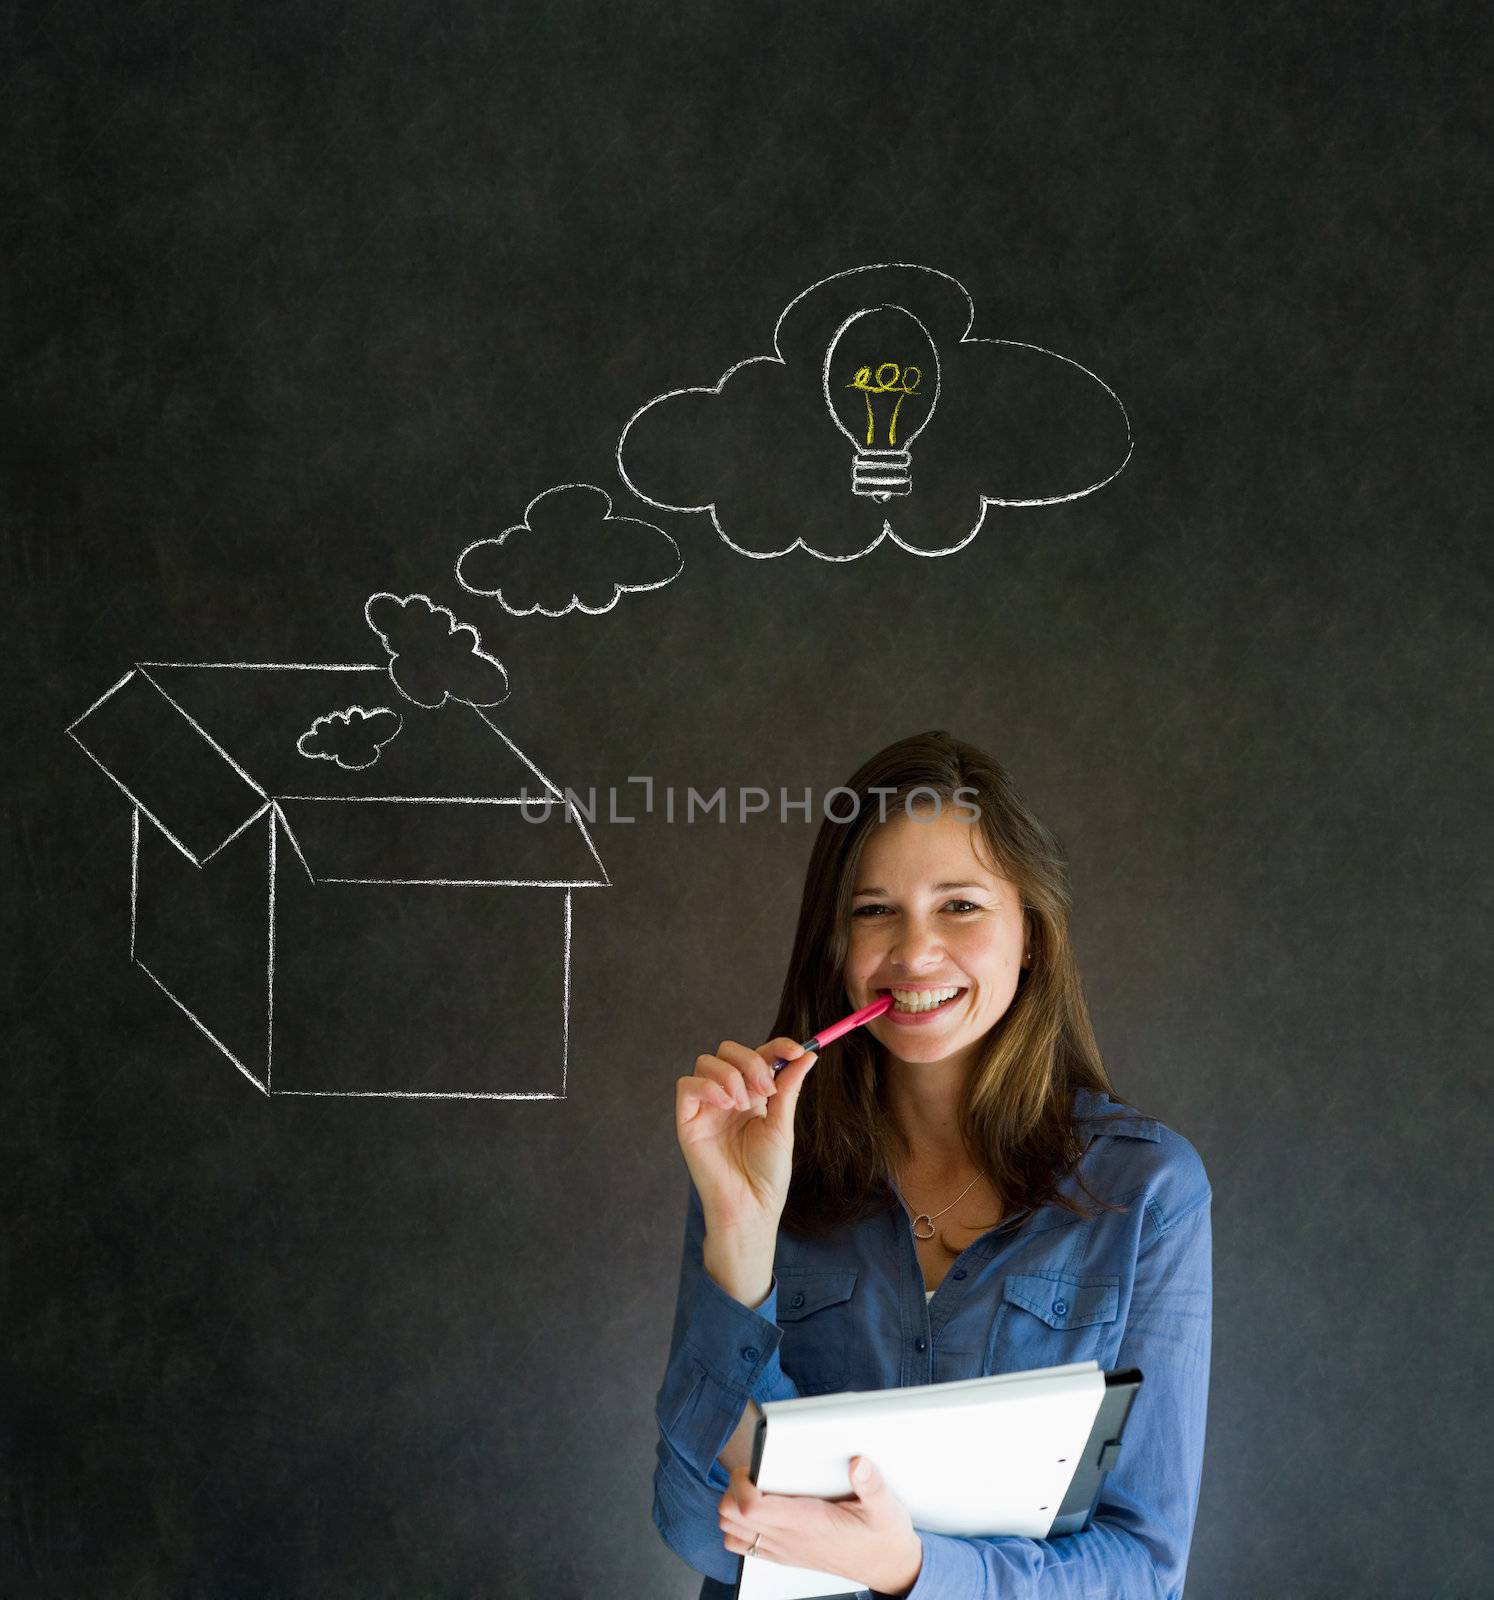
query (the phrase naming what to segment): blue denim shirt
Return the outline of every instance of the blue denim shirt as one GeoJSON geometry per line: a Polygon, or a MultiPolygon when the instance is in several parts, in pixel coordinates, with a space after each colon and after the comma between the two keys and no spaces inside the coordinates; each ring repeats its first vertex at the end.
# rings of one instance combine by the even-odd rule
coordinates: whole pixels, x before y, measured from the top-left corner
{"type": "MultiPolygon", "coordinates": [[[[807,1240],[780,1229],[769,1297],[754,1310],[730,1297],[702,1268],[704,1218],[698,1194],[690,1181],[679,1288],[668,1364],[655,1402],[659,1432],[653,1516],[665,1543],[706,1579],[703,1596],[734,1582],[741,1558],[725,1549],[717,1508],[730,1479],[716,1458],[736,1428],[748,1401],[925,1384],[1095,1359],[1103,1370],[1138,1367],[1144,1376],[1092,1524],[1080,1533],[1048,1539],[1013,1536],[971,1538],[921,1531],[924,1564],[907,1600],[1073,1600],[1103,1594],[1110,1600],[1181,1597],[1201,1482],[1211,1344],[1211,1189],[1200,1155],[1185,1137],[1096,1090],[1076,1094],[1074,1120],[1086,1148],[1077,1172],[1097,1195],[1129,1209],[1087,1222],[1050,1203],[987,1232],[965,1248],[928,1301],[907,1215],[901,1206],[867,1215],[824,1239],[807,1240]]],[[[1062,1190],[1091,1208],[1071,1173],[1062,1190]]]]}

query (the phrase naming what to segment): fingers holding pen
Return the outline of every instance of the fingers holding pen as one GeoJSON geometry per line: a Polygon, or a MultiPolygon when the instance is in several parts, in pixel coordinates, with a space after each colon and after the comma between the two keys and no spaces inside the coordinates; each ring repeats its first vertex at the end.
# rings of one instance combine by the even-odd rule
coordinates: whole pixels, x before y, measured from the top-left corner
{"type": "Polygon", "coordinates": [[[691,1139],[711,1138],[734,1124],[736,1115],[745,1113],[781,1134],[785,1127],[791,1128],[798,1088],[817,1058],[816,1052],[804,1052],[797,1040],[781,1035],[753,1050],[735,1040],[722,1040],[716,1053],[697,1056],[692,1074],[676,1080],[676,1122],[682,1134],[689,1127],[691,1139]],[[782,1059],[789,1063],[775,1073],[773,1063],[782,1059]]]}
{"type": "Polygon", "coordinates": [[[713,1078],[698,1073],[677,1079],[677,1114],[681,1125],[691,1122],[703,1111],[732,1113],[741,1109],[738,1100],[725,1085],[713,1078]]]}
{"type": "Polygon", "coordinates": [[[765,1046],[760,1053],[732,1040],[723,1040],[714,1059],[720,1062],[741,1086],[747,1090],[749,1096],[756,1095],[765,1100],[772,1097],[778,1090],[771,1063],[774,1058],[768,1054],[769,1046],[765,1046]]]}
{"type": "Polygon", "coordinates": [[[770,1097],[778,1092],[771,1070],[761,1057],[744,1046],[728,1040],[723,1042],[717,1055],[703,1054],[695,1059],[693,1076],[679,1080],[681,1095],[690,1094],[699,1104],[727,1111],[761,1111],[770,1097]]]}

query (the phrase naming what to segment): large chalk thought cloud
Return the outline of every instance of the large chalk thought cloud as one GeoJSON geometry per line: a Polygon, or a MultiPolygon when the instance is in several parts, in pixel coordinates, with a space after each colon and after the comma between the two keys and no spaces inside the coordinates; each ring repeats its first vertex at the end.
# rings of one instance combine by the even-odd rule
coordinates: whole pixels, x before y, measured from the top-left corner
{"type": "Polygon", "coordinates": [[[456,579],[470,592],[495,598],[511,615],[559,617],[572,609],[595,615],[611,609],[624,593],[660,588],[677,577],[684,564],[677,543],[654,524],[612,514],[612,501],[605,491],[587,484],[567,484],[546,490],[528,504],[522,522],[464,548],[456,563],[456,579]]]}
{"type": "Polygon", "coordinates": [[[457,622],[451,610],[434,604],[425,594],[402,596],[376,592],[366,603],[364,615],[390,657],[388,670],[394,686],[408,700],[427,709],[439,708],[449,699],[477,707],[495,706],[509,694],[507,672],[497,659],[481,651],[478,629],[457,622]]]}
{"type": "Polygon", "coordinates": [[[722,540],[743,555],[766,559],[800,549],[827,561],[853,561],[887,540],[917,555],[938,556],[960,549],[978,533],[989,506],[1044,506],[1096,491],[1123,470],[1132,450],[1129,419],[1117,395],[1100,377],[1065,355],[1014,339],[974,337],[975,303],[956,279],[928,267],[902,263],[853,269],[817,283],[790,302],[775,325],[773,352],[732,365],[715,384],[673,390],[650,401],[631,417],[618,441],[617,466],[624,482],[640,499],[667,510],[709,513],[722,540]]]}

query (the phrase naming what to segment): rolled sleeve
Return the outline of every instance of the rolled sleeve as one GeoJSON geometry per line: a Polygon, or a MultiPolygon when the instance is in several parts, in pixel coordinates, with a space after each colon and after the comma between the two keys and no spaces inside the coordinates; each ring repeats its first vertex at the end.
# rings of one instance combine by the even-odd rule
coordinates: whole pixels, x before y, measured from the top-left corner
{"type": "Polygon", "coordinates": [[[1120,1457],[1106,1478],[1091,1526],[1079,1533],[1042,1540],[1012,1536],[977,1539],[921,1531],[924,1564],[905,1600],[996,1600],[1076,1600],[1102,1593],[1112,1600],[1177,1600],[1182,1594],[1201,1485],[1211,1349],[1212,1291],[1211,1192],[1176,1220],[1157,1226],[1138,1253],[1131,1306],[1116,1365],[1140,1369],[1143,1379],[1127,1423],[1120,1457]]]}
{"type": "Polygon", "coordinates": [[[665,1542],[695,1570],[727,1582],[735,1578],[740,1558],[725,1549],[718,1519],[718,1503],[730,1479],[717,1458],[740,1423],[747,1402],[795,1397],[797,1389],[783,1373],[777,1356],[783,1333],[776,1323],[778,1284],[775,1276],[765,1301],[749,1308],[726,1293],[703,1268],[704,1215],[692,1182],[687,1215],[679,1287],[669,1359],[654,1407],[659,1429],[653,1520],[665,1542]]]}
{"type": "Polygon", "coordinates": [[[716,1458],[738,1425],[749,1398],[766,1398],[780,1371],[776,1354],[783,1335],[776,1323],[777,1278],[761,1307],[749,1308],[732,1298],[703,1270],[690,1282],[690,1307],[679,1352],[672,1356],[659,1392],[656,1413],[659,1425],[678,1454],[704,1477],[716,1464],[716,1458]]]}

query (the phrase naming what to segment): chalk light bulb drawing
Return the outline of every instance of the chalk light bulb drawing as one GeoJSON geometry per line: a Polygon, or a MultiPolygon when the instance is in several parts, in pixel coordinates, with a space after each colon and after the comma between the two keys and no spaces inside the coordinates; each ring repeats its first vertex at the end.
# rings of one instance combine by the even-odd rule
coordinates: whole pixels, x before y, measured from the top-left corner
{"type": "Polygon", "coordinates": [[[939,393],[939,356],[925,325],[903,307],[889,304],[860,310],[842,324],[827,348],[823,372],[823,393],[833,421],[855,448],[852,467],[852,493],[881,501],[911,492],[911,444],[931,418],[939,393]]]}

